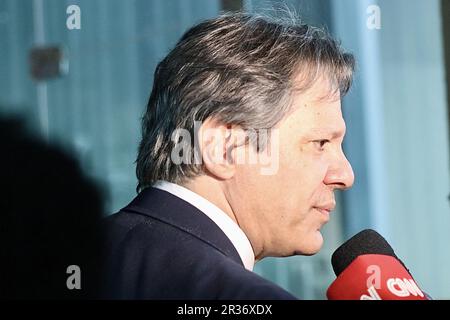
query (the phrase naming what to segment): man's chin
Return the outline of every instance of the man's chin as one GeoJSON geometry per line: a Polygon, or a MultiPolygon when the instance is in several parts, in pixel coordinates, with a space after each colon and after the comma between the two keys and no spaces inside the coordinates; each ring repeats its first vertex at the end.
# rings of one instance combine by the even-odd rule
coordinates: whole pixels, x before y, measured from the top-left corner
{"type": "Polygon", "coordinates": [[[323,245],[323,239],[322,235],[318,229],[314,234],[309,237],[308,238],[306,242],[295,252],[295,255],[299,255],[310,256],[314,255],[319,252],[323,245]]]}

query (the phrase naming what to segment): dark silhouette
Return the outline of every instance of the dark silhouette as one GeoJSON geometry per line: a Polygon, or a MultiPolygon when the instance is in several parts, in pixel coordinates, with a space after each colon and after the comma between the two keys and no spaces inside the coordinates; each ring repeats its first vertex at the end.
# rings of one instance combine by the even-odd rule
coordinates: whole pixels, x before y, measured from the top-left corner
{"type": "Polygon", "coordinates": [[[100,242],[101,238],[98,223],[102,215],[102,205],[100,194],[92,182],[84,176],[77,162],[61,150],[32,136],[26,131],[22,122],[16,119],[0,119],[0,140],[1,144],[0,165],[0,299],[83,299],[96,297],[97,293],[99,271],[101,267],[100,242]],[[66,281],[71,275],[66,272],[69,265],[78,265],[81,271],[81,290],[67,288],[66,281]]]}

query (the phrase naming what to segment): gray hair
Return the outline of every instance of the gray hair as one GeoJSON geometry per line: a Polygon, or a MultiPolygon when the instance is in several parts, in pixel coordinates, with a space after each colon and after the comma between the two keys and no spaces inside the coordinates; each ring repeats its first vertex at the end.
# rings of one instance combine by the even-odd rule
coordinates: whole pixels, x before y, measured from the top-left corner
{"type": "MultiPolygon", "coordinates": [[[[194,136],[194,121],[203,121],[209,118],[213,118],[221,123],[240,127],[245,130],[272,128],[286,115],[290,107],[290,99],[294,91],[304,91],[311,87],[319,77],[323,76],[330,82],[330,94],[338,93],[342,96],[348,91],[351,85],[355,61],[351,54],[343,52],[338,42],[325,31],[299,22],[276,21],[265,17],[240,13],[233,13],[220,16],[203,22],[189,29],[170,52],[158,65],[155,72],[153,87],[145,113],[142,120],[142,139],[139,146],[136,171],[138,180],[137,191],[141,190],[158,180],[181,183],[203,173],[202,166],[193,162],[176,164],[171,161],[171,154],[176,142],[172,141],[172,133],[179,128],[187,129],[194,136]]],[[[194,158],[195,151],[189,156],[194,158]]]]}

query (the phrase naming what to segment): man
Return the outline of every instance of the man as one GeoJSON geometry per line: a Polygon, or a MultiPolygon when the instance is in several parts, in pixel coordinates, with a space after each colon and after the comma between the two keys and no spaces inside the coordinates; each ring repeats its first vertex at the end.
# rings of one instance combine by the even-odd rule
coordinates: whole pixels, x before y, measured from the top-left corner
{"type": "Polygon", "coordinates": [[[320,228],[328,221],[335,206],[333,190],[350,188],[354,179],[351,167],[344,155],[341,147],[345,132],[345,123],[342,117],[340,99],[350,88],[354,64],[353,56],[342,51],[338,44],[323,31],[306,25],[272,21],[264,18],[242,14],[229,14],[203,22],[189,30],[156,69],[153,88],[143,120],[143,131],[137,159],[138,195],[129,205],[109,219],[107,297],[119,298],[176,299],[295,299],[291,294],[252,272],[255,261],[270,256],[312,255],[319,251],[323,242],[320,228]]]}

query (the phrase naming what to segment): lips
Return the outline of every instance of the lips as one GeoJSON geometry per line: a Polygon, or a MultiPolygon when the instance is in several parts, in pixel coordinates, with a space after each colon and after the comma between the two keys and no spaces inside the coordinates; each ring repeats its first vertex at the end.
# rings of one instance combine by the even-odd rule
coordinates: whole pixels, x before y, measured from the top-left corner
{"type": "Polygon", "coordinates": [[[324,212],[327,211],[329,213],[335,209],[335,203],[333,202],[331,202],[326,204],[315,206],[316,210],[317,209],[324,212]]]}
{"type": "Polygon", "coordinates": [[[329,202],[331,203],[324,204],[317,206],[314,207],[317,211],[321,213],[322,215],[328,219],[329,219],[330,212],[334,210],[335,208],[335,203],[333,202],[329,202]]]}
{"type": "Polygon", "coordinates": [[[323,208],[315,208],[318,210],[323,213],[330,213],[331,211],[331,210],[323,208]]]}

